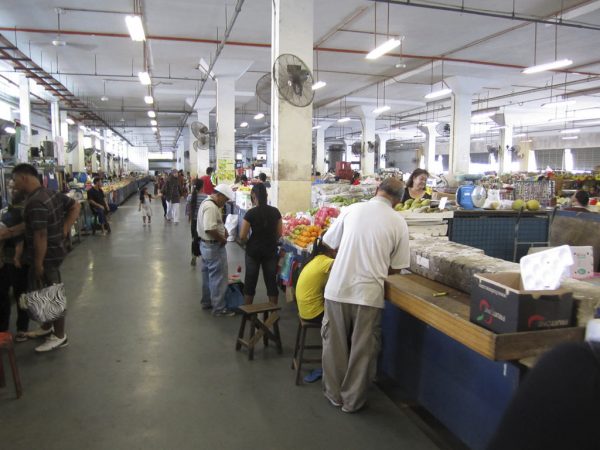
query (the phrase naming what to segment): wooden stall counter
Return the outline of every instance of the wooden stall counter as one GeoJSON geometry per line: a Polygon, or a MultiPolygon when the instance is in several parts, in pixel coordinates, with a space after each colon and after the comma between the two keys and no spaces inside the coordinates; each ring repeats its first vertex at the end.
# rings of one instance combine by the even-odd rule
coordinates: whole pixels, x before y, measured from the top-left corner
{"type": "Polygon", "coordinates": [[[419,320],[427,324],[490,360],[499,361],[519,360],[538,355],[562,342],[582,341],[586,330],[581,327],[564,328],[526,332],[497,334],[469,321],[470,295],[415,274],[390,276],[385,284],[385,298],[393,304],[419,320]],[[444,296],[434,296],[434,293],[446,292],[444,296]]]}

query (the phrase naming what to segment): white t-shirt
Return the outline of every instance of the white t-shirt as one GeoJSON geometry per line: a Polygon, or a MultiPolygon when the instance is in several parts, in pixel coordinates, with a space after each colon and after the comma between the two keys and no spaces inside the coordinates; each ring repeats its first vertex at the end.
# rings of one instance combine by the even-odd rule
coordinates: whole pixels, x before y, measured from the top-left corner
{"type": "Polygon", "coordinates": [[[388,275],[388,268],[401,269],[409,267],[410,261],[408,227],[403,217],[392,208],[389,200],[377,195],[368,202],[351,205],[344,210],[325,234],[323,241],[330,247],[338,250],[325,291],[325,299],[346,303],[384,308],[384,281],[388,275]]]}
{"type": "Polygon", "coordinates": [[[221,209],[209,198],[201,203],[198,213],[197,224],[197,231],[200,238],[204,240],[214,240],[214,237],[207,234],[205,230],[209,231],[214,230],[218,231],[221,236],[225,236],[225,228],[223,223],[221,209]]]}

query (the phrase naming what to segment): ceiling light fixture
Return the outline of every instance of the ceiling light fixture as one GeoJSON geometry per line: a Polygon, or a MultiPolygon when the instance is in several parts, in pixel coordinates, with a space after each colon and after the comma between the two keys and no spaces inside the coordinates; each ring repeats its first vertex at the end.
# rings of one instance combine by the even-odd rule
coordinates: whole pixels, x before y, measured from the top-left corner
{"type": "Polygon", "coordinates": [[[565,130],[560,130],[560,133],[563,134],[575,134],[580,132],[582,130],[578,129],[563,129],[565,130]]]}
{"type": "Polygon", "coordinates": [[[16,134],[16,129],[12,126],[6,126],[4,129],[5,132],[9,134],[16,134]]]}
{"type": "Polygon", "coordinates": [[[425,95],[424,99],[435,99],[447,96],[451,94],[452,90],[448,88],[444,88],[439,90],[430,92],[429,94],[425,95]]]}
{"type": "Polygon", "coordinates": [[[69,125],[73,125],[75,124],[74,120],[68,117],[66,119],[66,123],[69,125]]]}
{"type": "Polygon", "coordinates": [[[311,128],[314,130],[316,130],[321,128],[321,127],[320,125],[316,125],[311,128]]]}
{"type": "Polygon", "coordinates": [[[561,107],[565,107],[570,106],[576,103],[576,100],[556,100],[558,101],[542,103],[541,107],[543,108],[547,108],[556,107],[556,108],[561,107]]]}
{"type": "Polygon", "coordinates": [[[389,52],[401,44],[401,40],[397,38],[392,38],[387,41],[379,45],[379,46],[372,50],[366,55],[366,59],[373,60],[378,58],[389,52]]]}
{"type": "Polygon", "coordinates": [[[388,111],[392,108],[388,105],[384,105],[373,110],[373,114],[380,114],[384,112],[388,111]]]}
{"type": "Polygon", "coordinates": [[[133,41],[141,42],[146,40],[145,34],[141,18],[139,15],[125,17],[126,25],[128,29],[130,36],[133,41]]]}
{"type": "Polygon", "coordinates": [[[573,64],[573,61],[569,59],[562,59],[546,63],[532,66],[528,67],[521,72],[524,74],[533,74],[542,72],[546,71],[555,70],[567,67],[573,64]]]}
{"type": "Polygon", "coordinates": [[[521,140],[520,143],[530,143],[534,141],[531,139],[527,139],[525,140],[521,140]]]}
{"type": "Polygon", "coordinates": [[[138,76],[140,81],[142,85],[150,85],[151,83],[151,79],[149,73],[146,71],[142,72],[138,72],[138,76]]]}
{"type": "Polygon", "coordinates": [[[519,133],[517,134],[513,134],[513,138],[520,137],[525,137],[528,135],[525,133],[519,133]]]}
{"type": "Polygon", "coordinates": [[[84,132],[87,131],[86,127],[83,125],[79,125],[79,129],[84,132]]]}
{"type": "Polygon", "coordinates": [[[151,126],[157,126],[157,121],[154,119],[153,118],[150,122],[151,126]]]}
{"type": "Polygon", "coordinates": [[[481,141],[485,141],[486,138],[484,137],[480,137],[476,138],[472,138],[471,140],[472,142],[481,141]]]}
{"type": "Polygon", "coordinates": [[[351,121],[351,118],[349,117],[344,117],[337,120],[338,123],[343,123],[351,121]]]}
{"type": "Polygon", "coordinates": [[[155,132],[157,132],[158,128],[157,130],[157,127],[152,127],[152,131],[155,132]]]}
{"type": "Polygon", "coordinates": [[[566,136],[562,137],[562,140],[574,140],[578,139],[578,136],[566,136]]]}
{"type": "Polygon", "coordinates": [[[255,121],[256,120],[259,120],[265,117],[264,113],[260,112],[258,113],[253,117],[255,121]]]}
{"type": "Polygon", "coordinates": [[[148,117],[153,118],[157,117],[156,116],[156,115],[155,111],[151,110],[147,112],[148,117]]]}
{"type": "Polygon", "coordinates": [[[239,126],[243,128],[249,127],[248,126],[248,122],[244,122],[246,121],[242,122],[241,122],[239,126]]]}
{"type": "Polygon", "coordinates": [[[326,86],[328,84],[324,81],[318,80],[320,81],[315,82],[312,86],[312,90],[317,90],[322,88],[326,86]]]}
{"type": "Polygon", "coordinates": [[[144,97],[144,102],[147,104],[153,104],[154,102],[154,100],[152,96],[151,95],[147,95],[145,96],[144,97]]]}

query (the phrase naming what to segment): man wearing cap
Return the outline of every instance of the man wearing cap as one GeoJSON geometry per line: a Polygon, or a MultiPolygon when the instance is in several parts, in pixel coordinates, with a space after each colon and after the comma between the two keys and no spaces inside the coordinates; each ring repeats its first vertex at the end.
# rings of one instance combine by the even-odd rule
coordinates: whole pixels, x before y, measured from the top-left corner
{"type": "Polygon", "coordinates": [[[211,195],[200,205],[197,221],[197,231],[200,238],[200,247],[203,264],[202,273],[203,280],[201,305],[203,309],[212,309],[214,316],[220,317],[233,316],[234,312],[225,307],[225,294],[228,284],[228,266],[227,255],[225,247],[228,235],[223,222],[221,209],[227,201],[233,199],[233,192],[227,184],[218,184],[211,195]]]}

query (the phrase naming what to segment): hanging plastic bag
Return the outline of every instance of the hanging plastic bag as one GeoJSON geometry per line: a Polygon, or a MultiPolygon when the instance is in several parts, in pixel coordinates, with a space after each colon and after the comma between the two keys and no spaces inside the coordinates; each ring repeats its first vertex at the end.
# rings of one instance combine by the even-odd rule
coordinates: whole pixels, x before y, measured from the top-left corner
{"type": "Polygon", "coordinates": [[[238,217],[238,216],[233,214],[229,214],[228,216],[227,214],[226,220],[224,226],[228,233],[228,241],[235,241],[237,235],[238,217]]]}

